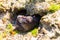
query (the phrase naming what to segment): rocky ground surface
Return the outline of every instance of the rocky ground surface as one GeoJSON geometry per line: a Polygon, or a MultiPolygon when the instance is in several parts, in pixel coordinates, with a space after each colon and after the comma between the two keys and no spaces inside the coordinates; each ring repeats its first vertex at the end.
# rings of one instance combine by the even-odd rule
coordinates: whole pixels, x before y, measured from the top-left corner
{"type": "Polygon", "coordinates": [[[60,6],[59,6],[60,4],[59,3],[60,3],[60,0],[56,0],[54,1],[54,0],[0,0],[0,40],[60,40],[60,6]],[[19,25],[19,27],[17,28],[22,29],[22,31],[25,31],[25,32],[21,32],[21,31],[15,30],[16,27],[19,25]],[[36,27],[35,28],[33,26],[36,26],[36,24],[39,24],[36,29],[36,27]],[[17,25],[16,23],[18,23],[16,20],[18,20],[20,24],[17,25]],[[32,28],[33,27],[34,29],[31,30],[31,29],[29,29],[30,26],[32,28]],[[27,29],[31,31],[26,32],[27,31],[26,29],[27,29]],[[24,28],[24,30],[22,28],[19,28],[19,27],[23,27],[24,28]],[[37,16],[37,14],[40,16],[37,16]],[[54,5],[52,6],[52,5],[54,5]],[[27,15],[29,15],[27,16],[27,15]],[[21,24],[21,25],[20,24],[21,24]]]}

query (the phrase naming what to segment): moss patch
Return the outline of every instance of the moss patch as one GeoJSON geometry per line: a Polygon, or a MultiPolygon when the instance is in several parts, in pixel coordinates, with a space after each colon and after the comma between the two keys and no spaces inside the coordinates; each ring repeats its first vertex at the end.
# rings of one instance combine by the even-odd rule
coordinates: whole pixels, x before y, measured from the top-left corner
{"type": "Polygon", "coordinates": [[[38,33],[38,28],[36,28],[31,31],[32,36],[35,36],[36,37],[38,33]]]}
{"type": "Polygon", "coordinates": [[[49,6],[49,11],[52,12],[56,12],[54,11],[60,10],[60,4],[51,4],[50,8],[49,6]]]}

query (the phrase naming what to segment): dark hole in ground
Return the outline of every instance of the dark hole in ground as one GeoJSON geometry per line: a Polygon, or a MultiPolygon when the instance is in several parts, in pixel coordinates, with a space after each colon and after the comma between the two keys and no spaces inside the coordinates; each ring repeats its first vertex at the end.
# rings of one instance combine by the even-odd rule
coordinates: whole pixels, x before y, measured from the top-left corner
{"type": "Polygon", "coordinates": [[[27,10],[23,8],[19,10],[18,10],[16,14],[17,15],[26,15],[27,11],[27,10]]]}
{"type": "Polygon", "coordinates": [[[26,17],[25,16],[19,15],[19,17],[17,18],[17,24],[19,27],[16,28],[16,30],[20,31],[21,30],[21,31],[24,31],[26,32],[38,27],[39,26],[40,18],[42,17],[39,15],[38,14],[30,15],[30,18],[29,18],[29,16],[26,16],[26,17]],[[30,19],[32,17],[32,19],[30,19]],[[30,22],[29,20],[31,20],[30,22]],[[28,20],[27,17],[28,17],[28,20]],[[22,17],[21,16],[22,16],[22,17]]]}
{"type": "MultiPolygon", "coordinates": [[[[41,16],[39,14],[27,15],[27,10],[23,8],[19,10],[17,10],[16,8],[12,17],[11,17],[12,18],[12,21],[11,22],[12,22],[12,24],[16,24],[17,16],[19,16],[19,15],[23,15],[28,17],[28,16],[31,16],[33,19],[32,22],[30,23],[27,22],[27,25],[29,25],[30,27],[32,27],[31,29],[24,32],[27,32],[33,30],[34,28],[37,28],[39,26],[39,22],[40,22],[41,16]],[[32,25],[34,25],[32,26],[32,25]],[[17,11],[16,10],[17,10],[17,11]],[[31,26],[30,25],[31,25],[31,26]],[[33,27],[34,26],[34,27],[33,27]]],[[[18,21],[18,23],[17,23],[19,26],[21,26],[21,27],[16,28],[16,30],[21,31],[19,29],[23,29],[24,30],[24,28],[22,26],[23,24],[18,21]],[[22,25],[21,25],[22,24],[22,25]]],[[[29,21],[28,19],[27,21],[29,21]]],[[[24,20],[24,19],[23,20],[24,20]]],[[[25,22],[25,21],[24,21],[25,22]]]]}

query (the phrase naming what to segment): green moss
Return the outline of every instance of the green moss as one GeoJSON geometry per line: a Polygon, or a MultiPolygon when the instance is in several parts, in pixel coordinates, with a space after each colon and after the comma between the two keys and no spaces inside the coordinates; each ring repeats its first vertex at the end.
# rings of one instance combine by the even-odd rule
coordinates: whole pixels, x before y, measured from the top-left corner
{"type": "Polygon", "coordinates": [[[11,23],[9,23],[6,28],[10,31],[13,30],[13,27],[11,23]]]}
{"type": "Polygon", "coordinates": [[[32,30],[31,33],[33,36],[37,36],[38,32],[38,29],[36,28],[32,30]]]}
{"type": "Polygon", "coordinates": [[[56,12],[54,11],[60,10],[60,4],[51,4],[50,8],[49,6],[49,11],[52,12],[56,12]]]}
{"type": "Polygon", "coordinates": [[[6,31],[10,32],[21,33],[19,31],[15,30],[14,29],[12,24],[10,23],[9,23],[6,28],[6,31]]]}

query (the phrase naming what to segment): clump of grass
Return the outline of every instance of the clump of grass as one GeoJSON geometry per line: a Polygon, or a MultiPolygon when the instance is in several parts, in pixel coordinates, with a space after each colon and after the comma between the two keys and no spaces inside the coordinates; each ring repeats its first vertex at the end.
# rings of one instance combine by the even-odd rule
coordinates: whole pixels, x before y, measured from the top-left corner
{"type": "Polygon", "coordinates": [[[52,12],[56,12],[54,11],[60,10],[60,4],[51,4],[50,8],[49,6],[49,11],[52,12]]]}
{"type": "Polygon", "coordinates": [[[17,33],[19,32],[15,31],[14,30],[13,25],[11,23],[7,25],[6,30],[6,31],[12,35],[16,34],[17,33]]]}
{"type": "Polygon", "coordinates": [[[13,29],[13,27],[11,23],[9,23],[6,28],[8,31],[12,31],[13,29]]]}
{"type": "Polygon", "coordinates": [[[36,37],[38,33],[38,29],[36,28],[31,31],[32,36],[35,36],[36,37]]]}

